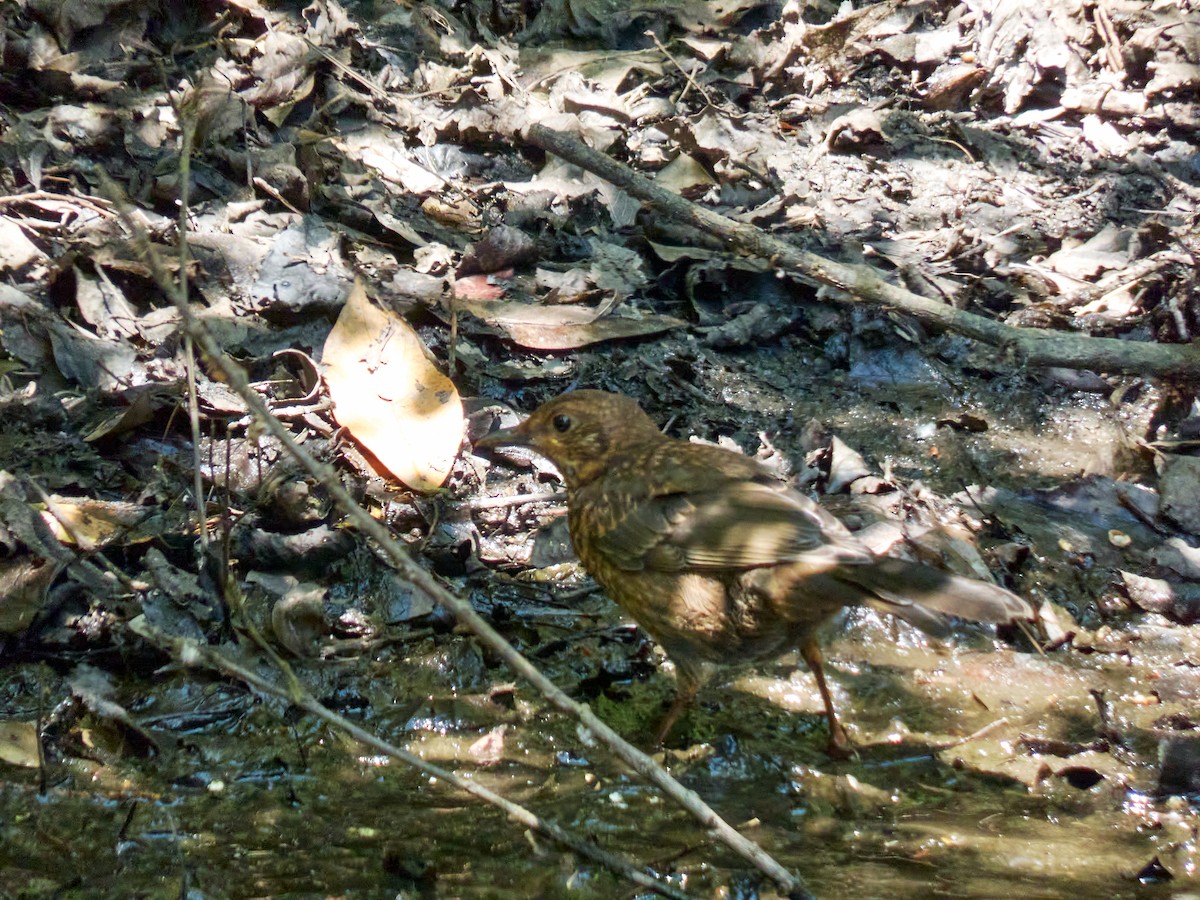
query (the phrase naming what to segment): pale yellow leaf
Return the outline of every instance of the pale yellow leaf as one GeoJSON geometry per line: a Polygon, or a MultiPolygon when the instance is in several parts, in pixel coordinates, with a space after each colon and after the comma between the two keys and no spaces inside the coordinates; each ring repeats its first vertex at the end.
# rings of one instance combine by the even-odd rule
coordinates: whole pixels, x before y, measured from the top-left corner
{"type": "Polygon", "coordinates": [[[716,182],[696,159],[686,154],[682,154],[657,173],[655,180],[658,185],[678,194],[690,193],[713,186],[716,182]]]}
{"type": "Polygon", "coordinates": [[[39,738],[36,723],[13,720],[0,722],[0,761],[21,767],[36,768],[40,765],[38,747],[39,738]]]}
{"type": "Polygon", "coordinates": [[[461,400],[452,382],[437,369],[421,339],[401,316],[371,304],[360,280],[356,282],[324,346],[322,361],[337,421],[395,477],[411,488],[424,491],[436,490],[447,478],[461,445],[464,423],[461,400]]]}

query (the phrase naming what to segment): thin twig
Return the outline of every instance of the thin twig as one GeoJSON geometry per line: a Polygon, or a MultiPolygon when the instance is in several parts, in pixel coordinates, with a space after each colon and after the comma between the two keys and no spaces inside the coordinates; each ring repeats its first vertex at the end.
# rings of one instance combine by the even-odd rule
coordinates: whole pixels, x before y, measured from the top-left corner
{"type": "Polygon", "coordinates": [[[27,203],[37,205],[39,201],[45,201],[85,207],[100,215],[110,217],[114,214],[108,207],[112,204],[102,198],[98,198],[84,195],[63,194],[39,190],[26,193],[0,196],[0,205],[6,206],[27,203]]]}
{"type": "Polygon", "coordinates": [[[524,506],[538,503],[559,501],[564,505],[566,500],[566,492],[556,491],[528,494],[521,494],[504,496],[469,498],[460,502],[459,506],[471,511],[524,506]]]}
{"type": "Polygon", "coordinates": [[[286,687],[269,680],[229,659],[217,649],[195,641],[170,635],[152,626],[143,619],[136,624],[135,632],[169,652],[172,657],[192,666],[201,665],[217,670],[239,680],[258,691],[280,698],[341,730],[358,741],[501,809],[510,818],[633,882],[664,896],[686,900],[690,895],[636,868],[626,861],[580,838],[480,784],[434,764],[379,737],[329,709],[318,701],[302,686],[289,667],[285,666],[286,687]]]}
{"type": "MultiPolygon", "coordinates": [[[[190,260],[190,248],[186,238],[190,196],[190,167],[195,131],[195,116],[184,115],[178,105],[173,103],[181,125],[181,145],[178,178],[180,197],[178,231],[179,281],[167,283],[176,305],[186,305],[188,292],[188,268],[190,260]]],[[[193,446],[193,488],[196,507],[198,544],[197,551],[202,566],[207,557],[208,547],[207,502],[204,488],[200,452],[202,447],[197,386],[195,374],[196,362],[192,336],[185,333],[184,348],[189,420],[193,446]]]]}
{"type": "MultiPolygon", "coordinates": [[[[221,349],[209,330],[172,286],[157,250],[137,226],[125,202],[117,202],[118,214],[142,253],[154,279],[177,307],[186,330],[207,356],[210,364],[220,369],[228,386],[240,396],[261,424],[306,471],[323,484],[350,522],[377,544],[400,573],[417,588],[439,602],[514,672],[538,689],[555,708],[578,719],[585,733],[604,744],[619,758],[690,813],[716,837],[791,894],[805,897],[808,893],[801,880],[752,841],[740,834],[694,792],[684,787],[650,757],[634,747],[590,711],[589,706],[575,702],[522,655],[476,612],[470,603],[448,590],[441,582],[414,561],[383,524],[368,514],[349,493],[332,467],[315,459],[306,449],[296,443],[286,426],[271,414],[264,400],[255,392],[244,370],[221,349]]],[[[124,195],[102,169],[97,171],[104,188],[114,199],[124,195]]]]}
{"type": "Polygon", "coordinates": [[[694,87],[710,108],[717,108],[715,104],[705,88],[697,82],[691,73],[682,66],[662,43],[653,30],[647,30],[643,34],[652,39],[656,47],[675,67],[683,76],[687,83],[684,89],[680,94],[676,102],[682,101],[686,95],[688,87],[694,87]]]}
{"type": "Polygon", "coordinates": [[[995,730],[1009,723],[1009,717],[1001,717],[970,734],[953,740],[931,745],[931,749],[940,750],[951,749],[981,738],[995,730]]]}

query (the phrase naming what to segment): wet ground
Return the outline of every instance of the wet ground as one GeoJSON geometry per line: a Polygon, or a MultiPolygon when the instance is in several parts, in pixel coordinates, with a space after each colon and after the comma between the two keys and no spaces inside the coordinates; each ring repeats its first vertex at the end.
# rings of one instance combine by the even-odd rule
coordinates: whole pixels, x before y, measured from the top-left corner
{"type": "MultiPolygon", "coordinates": [[[[660,759],[677,776],[825,896],[1143,895],[1151,889],[1172,897],[1196,876],[1198,812],[1185,796],[1164,794],[1160,753],[1194,716],[1200,684],[1200,631],[1113,601],[1110,572],[1158,537],[1132,518],[1099,517],[1037,487],[1083,481],[1069,466],[1082,435],[1094,456],[1122,434],[1105,399],[1023,379],[961,381],[955,391],[881,392],[845,377],[782,366],[775,352],[750,354],[696,382],[706,400],[684,391],[646,403],[653,416],[676,415],[675,432],[731,437],[755,453],[760,428],[785,460],[802,460],[793,443],[810,415],[862,452],[873,472],[890,471],[896,487],[879,493],[828,498],[841,515],[860,525],[885,517],[919,526],[946,505],[984,522],[982,548],[1018,534],[1031,553],[1010,577],[1012,586],[1035,602],[1045,600],[1074,639],[1041,653],[1023,635],[963,626],[949,645],[869,612],[853,612],[831,626],[827,652],[836,699],[861,755],[840,764],[824,756],[825,727],[811,677],[797,658],[726,674],[685,718],[660,759]],[[921,427],[969,413],[993,423],[985,432],[921,427]],[[962,506],[942,500],[969,485],[976,500],[962,506]],[[1107,536],[1115,526],[1135,538],[1119,551],[1107,536]]],[[[2,796],[4,891],[14,896],[160,896],[190,889],[208,896],[279,896],[339,892],[354,896],[612,896],[629,891],[611,877],[519,833],[493,812],[233,684],[167,665],[149,692],[138,675],[167,660],[142,659],[114,685],[114,697],[159,744],[140,748],[121,727],[60,708],[41,710],[81,744],[44,773],[8,778],[2,796]]],[[[297,664],[301,676],[327,704],[430,759],[462,770],[560,822],[641,859],[702,896],[720,887],[751,896],[759,879],[695,828],[689,818],[621,768],[482,654],[471,638],[435,619],[387,629],[388,644],[335,662],[297,664]]],[[[499,566],[455,578],[519,647],[632,741],[644,741],[671,696],[670,664],[578,577],[516,582],[499,566]]],[[[63,689],[47,665],[7,669],[4,705],[30,712],[63,689]]],[[[526,512],[503,509],[476,513],[484,549],[526,540],[533,524],[526,512]]],[[[538,479],[497,464],[484,495],[510,490],[514,478],[544,490],[538,479]]],[[[629,349],[590,365],[592,384],[638,356],[629,349]]],[[[383,599],[366,593],[346,605],[378,616],[383,599]]]]}

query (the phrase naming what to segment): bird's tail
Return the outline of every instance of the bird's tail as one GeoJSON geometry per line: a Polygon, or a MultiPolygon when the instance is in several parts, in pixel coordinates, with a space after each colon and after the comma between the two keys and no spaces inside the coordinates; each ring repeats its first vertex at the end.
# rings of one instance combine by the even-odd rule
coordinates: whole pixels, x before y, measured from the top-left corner
{"type": "Polygon", "coordinates": [[[979,622],[1001,624],[1034,617],[1033,609],[1025,600],[998,585],[955,575],[921,564],[894,558],[877,558],[871,565],[842,567],[837,575],[871,594],[866,602],[875,609],[894,615],[935,636],[946,632],[944,616],[955,616],[979,622]]]}

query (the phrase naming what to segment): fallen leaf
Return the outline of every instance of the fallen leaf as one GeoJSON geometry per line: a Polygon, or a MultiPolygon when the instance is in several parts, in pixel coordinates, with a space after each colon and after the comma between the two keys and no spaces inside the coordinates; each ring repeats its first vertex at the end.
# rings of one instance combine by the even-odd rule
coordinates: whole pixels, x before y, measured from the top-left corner
{"type": "Polygon", "coordinates": [[[37,768],[41,764],[38,746],[39,738],[36,722],[10,721],[0,722],[0,760],[11,765],[29,768],[37,768]]]}
{"type": "Polygon", "coordinates": [[[702,165],[693,157],[682,153],[658,173],[654,181],[660,186],[677,194],[692,197],[699,195],[717,183],[702,165]]]}
{"type": "Polygon", "coordinates": [[[378,459],[389,472],[409,487],[427,492],[438,488],[448,476],[462,441],[464,422],[461,400],[453,383],[437,369],[426,347],[411,326],[397,314],[371,304],[360,280],[356,280],[344,307],[325,344],[322,359],[337,422],[378,459]]]}
{"type": "Polygon", "coordinates": [[[495,283],[491,280],[494,276],[480,274],[463,277],[456,280],[454,284],[454,291],[456,298],[475,300],[492,301],[501,299],[507,291],[503,285],[495,283]]]}
{"type": "Polygon", "coordinates": [[[468,749],[469,755],[479,764],[492,764],[498,762],[503,758],[505,742],[505,734],[508,729],[507,725],[501,724],[491,730],[472,744],[468,749]]]}
{"type": "Polygon", "coordinates": [[[483,303],[465,299],[461,306],[473,315],[498,328],[518,344],[536,350],[566,350],[608,340],[644,336],[687,324],[681,320],[663,315],[648,315],[637,318],[613,315],[603,316],[594,308],[566,304],[547,307],[517,302],[483,303]]]}

